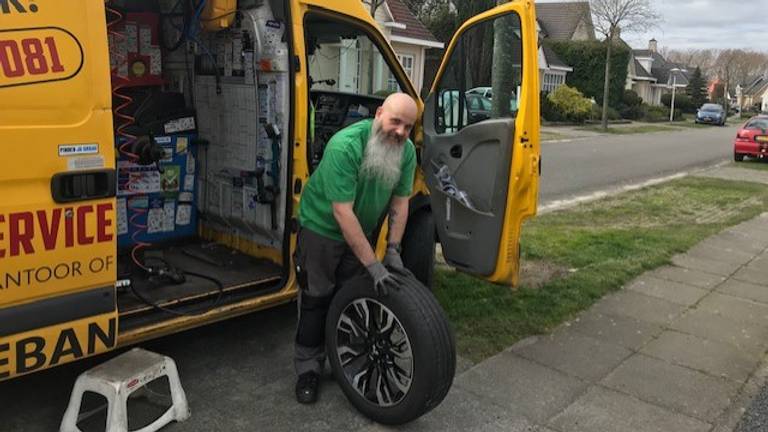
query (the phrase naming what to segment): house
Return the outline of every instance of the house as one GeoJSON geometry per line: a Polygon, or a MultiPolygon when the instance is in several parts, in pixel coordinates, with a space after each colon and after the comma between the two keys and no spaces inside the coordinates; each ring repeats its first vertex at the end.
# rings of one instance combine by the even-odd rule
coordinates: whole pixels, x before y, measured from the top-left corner
{"type": "MultiPolygon", "coordinates": [[[[376,10],[375,19],[381,26],[385,36],[389,41],[400,62],[416,89],[421,89],[425,84],[425,62],[427,49],[442,49],[445,45],[436,39],[428,29],[415,16],[401,0],[384,0],[376,10]]],[[[390,74],[387,78],[387,89],[391,91],[397,90],[397,83],[390,74]]],[[[362,0],[366,7],[370,8],[370,0],[362,0]]]]}
{"type": "MultiPolygon", "coordinates": [[[[536,7],[537,17],[537,28],[539,35],[539,40],[568,41],[585,41],[596,40],[595,31],[589,2],[584,1],[576,2],[537,3],[536,7]]],[[[550,92],[566,82],[567,73],[574,71],[572,67],[566,64],[550,49],[540,44],[539,60],[541,91],[550,92]]]]}
{"type": "Polygon", "coordinates": [[[689,82],[689,75],[696,69],[668,61],[658,52],[658,43],[655,39],[651,39],[647,49],[632,49],[630,53],[626,89],[635,91],[647,104],[655,106],[661,105],[661,95],[672,92],[673,86],[677,92],[684,92],[689,82]]]}
{"type": "MultiPolygon", "coordinates": [[[[312,85],[314,89],[373,95],[384,95],[398,90],[398,83],[387,65],[381,52],[363,32],[352,37],[343,37],[340,42],[320,43],[321,49],[310,57],[310,67],[317,82],[312,85]]],[[[374,0],[377,5],[375,16],[384,37],[388,40],[404,70],[417,89],[421,88],[424,82],[424,73],[425,51],[430,48],[442,48],[443,46],[409,10],[400,0],[374,0]]],[[[363,0],[363,6],[370,10],[370,0],[363,0]]]]}
{"type": "Polygon", "coordinates": [[[768,112],[768,75],[764,75],[756,78],[742,90],[741,100],[737,103],[746,110],[756,106],[763,112],[768,112]]]}

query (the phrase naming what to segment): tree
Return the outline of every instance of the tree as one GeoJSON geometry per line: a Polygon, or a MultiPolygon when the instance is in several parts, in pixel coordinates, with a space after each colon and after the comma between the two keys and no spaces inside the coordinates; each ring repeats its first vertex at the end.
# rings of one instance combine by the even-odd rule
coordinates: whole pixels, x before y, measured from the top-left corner
{"type": "MultiPolygon", "coordinates": [[[[510,111],[510,101],[514,99],[515,87],[521,77],[515,70],[515,64],[522,64],[521,53],[521,42],[515,31],[520,25],[519,19],[513,13],[495,19],[493,25],[493,45],[491,82],[494,93],[492,100],[492,117],[505,117],[510,111]]],[[[498,0],[499,5],[507,0],[498,0]]]]}
{"type": "Polygon", "coordinates": [[[690,78],[686,91],[692,102],[697,107],[699,107],[705,103],[707,99],[706,90],[705,92],[706,83],[702,75],[701,68],[697,66],[690,78]]]}
{"type": "Polygon", "coordinates": [[[748,51],[738,50],[736,53],[734,68],[734,78],[735,82],[744,86],[749,84],[756,77],[768,71],[768,54],[747,50],[748,51]]]}
{"type": "MultiPolygon", "coordinates": [[[[567,79],[569,85],[578,89],[588,98],[594,98],[601,106],[604,94],[604,82],[605,62],[607,47],[604,43],[597,41],[554,41],[545,39],[543,44],[553,50],[562,61],[574,68],[567,79]]],[[[626,47],[617,45],[612,47],[610,71],[610,88],[608,98],[609,107],[618,109],[620,107],[626,82],[630,57],[630,51],[626,47]]]]}
{"type": "Polygon", "coordinates": [[[699,67],[703,75],[708,75],[713,67],[718,54],[718,50],[708,49],[695,49],[691,48],[683,51],[671,49],[664,56],[667,61],[684,65],[699,67]]]}
{"type": "Polygon", "coordinates": [[[655,25],[660,18],[651,5],[650,0],[591,0],[591,6],[595,22],[595,29],[605,36],[605,41],[607,45],[605,67],[604,91],[602,117],[602,128],[607,130],[611,58],[614,43],[618,42],[621,31],[644,31],[655,25]]]}
{"type": "MultiPolygon", "coordinates": [[[[723,82],[722,99],[720,101],[727,112],[730,105],[728,98],[729,89],[736,74],[738,59],[742,52],[741,50],[726,49],[720,52],[715,63],[715,66],[718,72],[719,77],[723,82]]],[[[721,94],[716,92],[715,95],[719,96],[721,94]]]]}

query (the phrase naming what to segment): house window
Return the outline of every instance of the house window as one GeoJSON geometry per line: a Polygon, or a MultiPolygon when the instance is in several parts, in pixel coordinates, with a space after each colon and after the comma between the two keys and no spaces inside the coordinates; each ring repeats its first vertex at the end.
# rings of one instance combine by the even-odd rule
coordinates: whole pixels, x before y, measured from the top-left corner
{"type": "Polygon", "coordinates": [[[413,75],[414,55],[397,55],[398,61],[400,62],[409,78],[413,81],[413,75]]]}
{"type": "MultiPolygon", "coordinates": [[[[409,79],[413,80],[413,73],[414,57],[413,55],[397,54],[397,58],[403,68],[409,79]]],[[[399,86],[397,82],[391,73],[388,80],[388,89],[391,91],[399,91],[399,86]]]]}
{"type": "Polygon", "coordinates": [[[542,91],[547,92],[551,92],[561,85],[565,84],[565,75],[561,74],[557,74],[545,72],[543,81],[542,86],[542,91]]]}

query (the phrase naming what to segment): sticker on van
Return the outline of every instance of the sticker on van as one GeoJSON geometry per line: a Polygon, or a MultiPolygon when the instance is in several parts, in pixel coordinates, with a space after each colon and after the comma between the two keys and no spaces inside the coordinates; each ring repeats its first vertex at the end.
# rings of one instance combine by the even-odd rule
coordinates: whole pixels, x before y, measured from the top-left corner
{"type": "Polygon", "coordinates": [[[56,27],[41,27],[35,28],[0,30],[0,88],[11,87],[71,79],[79,73],[83,66],[84,58],[82,46],[75,36],[67,30],[56,27]]]}
{"type": "Polygon", "coordinates": [[[88,154],[97,154],[99,151],[99,145],[95,143],[91,143],[87,144],[60,145],[58,145],[58,152],[59,156],[70,156],[88,154]]]}

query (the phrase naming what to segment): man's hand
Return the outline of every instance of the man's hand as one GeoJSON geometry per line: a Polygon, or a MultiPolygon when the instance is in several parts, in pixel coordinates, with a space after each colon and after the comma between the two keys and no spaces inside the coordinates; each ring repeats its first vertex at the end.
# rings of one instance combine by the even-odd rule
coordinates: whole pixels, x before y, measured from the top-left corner
{"type": "Polygon", "coordinates": [[[387,267],[400,269],[405,268],[400,254],[398,249],[399,249],[397,244],[389,244],[386,251],[383,261],[384,266],[387,267]]]}
{"type": "Polygon", "coordinates": [[[387,296],[391,290],[399,290],[400,286],[399,282],[397,280],[396,276],[389,272],[385,266],[380,262],[376,261],[368,266],[366,268],[374,281],[374,288],[379,296],[387,296]]]}

